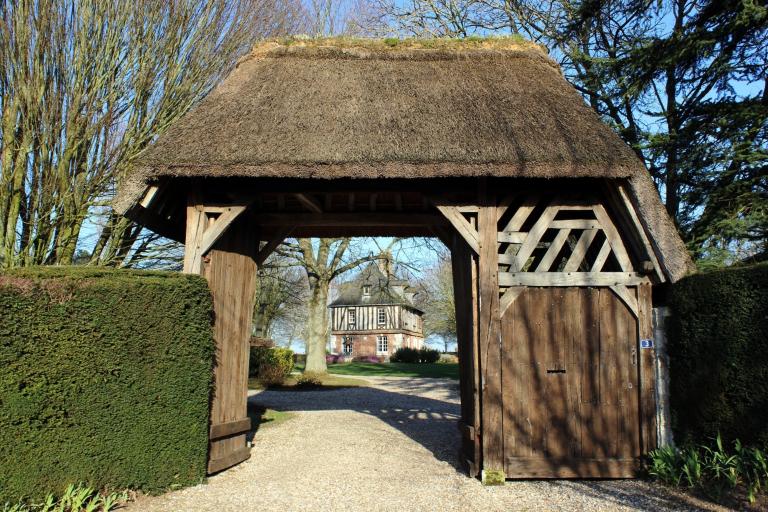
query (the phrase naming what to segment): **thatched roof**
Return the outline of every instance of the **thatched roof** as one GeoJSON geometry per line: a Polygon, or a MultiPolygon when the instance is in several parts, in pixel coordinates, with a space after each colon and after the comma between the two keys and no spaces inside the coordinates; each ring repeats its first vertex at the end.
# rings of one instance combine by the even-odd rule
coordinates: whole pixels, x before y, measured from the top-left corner
{"type": "Polygon", "coordinates": [[[200,105],[173,126],[139,158],[116,204],[123,212],[136,197],[137,184],[158,176],[359,177],[423,177],[480,175],[542,177],[595,176],[627,177],[643,168],[633,153],[592,111],[562,77],[557,65],[535,46],[512,41],[489,48],[473,45],[434,49],[326,46],[268,43],[258,46],[200,105]]]}
{"type": "Polygon", "coordinates": [[[645,168],[629,147],[586,105],[577,91],[565,81],[557,65],[538,46],[515,39],[457,41],[433,40],[404,42],[353,40],[267,42],[257,46],[218,87],[193,110],[174,125],[137,159],[114,201],[117,212],[124,213],[136,203],[147,184],[164,177],[375,178],[421,178],[483,176],[542,178],[630,178],[642,215],[652,220],[648,228],[662,251],[672,255],[670,275],[683,275],[689,267],[688,255],[662,206],[645,168]]]}

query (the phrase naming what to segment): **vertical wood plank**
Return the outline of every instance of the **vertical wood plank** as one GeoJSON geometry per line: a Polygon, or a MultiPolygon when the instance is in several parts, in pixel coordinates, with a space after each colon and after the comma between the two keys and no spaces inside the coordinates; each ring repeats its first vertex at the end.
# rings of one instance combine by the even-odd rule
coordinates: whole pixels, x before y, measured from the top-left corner
{"type": "MultiPolygon", "coordinates": [[[[657,448],[656,409],[656,363],[655,346],[650,348],[642,348],[638,347],[638,357],[640,376],[641,435],[642,439],[642,450],[646,453],[657,448]]],[[[644,282],[637,287],[638,297],[638,334],[639,340],[652,339],[653,335],[651,286],[644,282]]]]}
{"type": "Polygon", "coordinates": [[[479,289],[479,316],[478,320],[482,377],[482,436],[484,481],[488,482],[503,479],[504,457],[502,415],[502,389],[500,315],[498,278],[497,217],[495,197],[486,190],[480,193],[478,220],[478,235],[480,245],[478,285],[479,289]]]}
{"type": "MultiPolygon", "coordinates": [[[[247,419],[247,405],[249,340],[252,318],[257,266],[254,259],[258,246],[257,236],[247,223],[247,219],[238,219],[219,240],[209,254],[204,272],[208,280],[212,295],[215,315],[214,334],[216,345],[216,358],[214,370],[214,389],[211,407],[211,425],[247,419]]],[[[212,441],[209,445],[209,472],[218,471],[241,461],[250,456],[246,444],[245,434],[212,441]]]]}

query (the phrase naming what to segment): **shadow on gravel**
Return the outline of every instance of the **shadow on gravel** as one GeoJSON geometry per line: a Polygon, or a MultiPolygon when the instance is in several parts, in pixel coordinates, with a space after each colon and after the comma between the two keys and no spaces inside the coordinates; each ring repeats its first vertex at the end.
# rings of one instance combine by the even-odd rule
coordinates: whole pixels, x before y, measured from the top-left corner
{"type": "Polygon", "coordinates": [[[348,410],[371,415],[387,423],[432,452],[437,459],[447,462],[460,471],[465,471],[459,462],[460,436],[457,425],[460,418],[460,407],[458,403],[406,394],[411,391],[420,393],[431,392],[443,392],[447,395],[457,394],[450,385],[403,381],[397,383],[398,389],[406,392],[394,392],[372,387],[351,388],[332,390],[287,391],[279,390],[266,390],[249,398],[248,403],[281,411],[317,411],[348,410]]]}
{"type": "Polygon", "coordinates": [[[566,488],[571,491],[606,503],[606,507],[617,506],[630,507],[640,511],[657,510],[678,510],[682,511],[701,510],[694,504],[683,497],[675,495],[660,486],[640,480],[627,480],[623,481],[609,480],[551,480],[549,485],[566,488]]]}

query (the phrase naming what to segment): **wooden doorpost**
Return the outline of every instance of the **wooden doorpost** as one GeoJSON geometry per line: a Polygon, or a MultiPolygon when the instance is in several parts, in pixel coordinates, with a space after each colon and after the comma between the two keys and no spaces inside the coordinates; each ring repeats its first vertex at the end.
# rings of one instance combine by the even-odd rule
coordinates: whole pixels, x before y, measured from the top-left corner
{"type": "Polygon", "coordinates": [[[641,410],[641,428],[642,450],[645,454],[658,448],[657,426],[656,417],[657,412],[656,397],[656,352],[653,339],[652,304],[652,293],[650,284],[644,283],[637,287],[638,318],[639,358],[641,410]]]}
{"type": "Polygon", "coordinates": [[[478,259],[478,277],[479,311],[478,319],[482,401],[482,440],[483,462],[482,480],[485,485],[501,484],[505,481],[502,418],[502,408],[501,337],[498,268],[498,251],[497,244],[498,236],[496,200],[494,194],[482,187],[479,200],[478,227],[479,254],[478,259]]]}
{"type": "Polygon", "coordinates": [[[467,465],[469,476],[475,477],[479,474],[481,462],[480,431],[478,353],[476,332],[476,277],[474,273],[476,260],[468,245],[458,234],[453,234],[450,241],[457,334],[457,345],[460,370],[461,421],[459,426],[462,436],[461,458],[467,465]]]}
{"type": "Polygon", "coordinates": [[[208,473],[215,473],[245,460],[251,455],[246,442],[246,433],[250,431],[250,420],[247,415],[249,344],[252,320],[257,267],[255,259],[258,247],[258,236],[247,218],[227,219],[228,227],[219,226],[216,238],[207,253],[202,250],[207,245],[204,241],[205,233],[216,227],[214,220],[207,217],[204,207],[195,196],[191,194],[187,222],[187,236],[185,248],[185,273],[201,273],[208,281],[213,300],[214,316],[213,330],[216,349],[214,367],[214,388],[210,413],[208,473]]]}

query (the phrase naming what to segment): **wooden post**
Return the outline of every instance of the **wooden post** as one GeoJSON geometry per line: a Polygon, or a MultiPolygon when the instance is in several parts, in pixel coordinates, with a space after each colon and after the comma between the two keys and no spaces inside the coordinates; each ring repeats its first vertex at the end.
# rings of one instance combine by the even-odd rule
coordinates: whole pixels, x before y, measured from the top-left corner
{"type": "Polygon", "coordinates": [[[189,193],[187,201],[186,216],[186,231],[184,261],[183,273],[200,274],[201,270],[202,255],[200,249],[202,242],[204,232],[206,228],[207,220],[203,207],[201,198],[197,192],[194,191],[189,193]]]}
{"type": "Polygon", "coordinates": [[[250,421],[247,415],[249,341],[253,311],[257,266],[254,258],[258,248],[258,236],[246,218],[240,218],[223,231],[205,258],[200,250],[203,234],[208,226],[202,203],[196,195],[191,195],[189,200],[185,254],[185,273],[202,273],[207,280],[212,294],[214,313],[214,324],[213,329],[216,346],[214,369],[214,389],[211,403],[208,472],[215,473],[241,462],[251,456],[246,441],[246,434],[250,429],[250,421]]]}
{"type": "Polygon", "coordinates": [[[642,452],[647,453],[657,448],[656,407],[656,350],[653,338],[652,300],[650,283],[638,284],[638,306],[639,354],[641,422],[642,452]]]}
{"type": "Polygon", "coordinates": [[[502,415],[501,336],[498,274],[498,257],[497,240],[498,236],[496,204],[494,195],[481,189],[478,218],[479,248],[478,264],[479,268],[478,282],[479,294],[479,340],[482,396],[482,440],[483,462],[482,480],[485,485],[502,484],[505,480],[502,415]]]}
{"type": "Polygon", "coordinates": [[[474,264],[473,253],[459,234],[454,234],[450,243],[457,328],[457,344],[460,368],[461,421],[462,442],[461,457],[467,464],[469,476],[476,477],[480,470],[480,437],[479,404],[477,374],[477,355],[475,311],[476,297],[473,289],[476,282],[473,278],[472,268],[474,264]]]}

